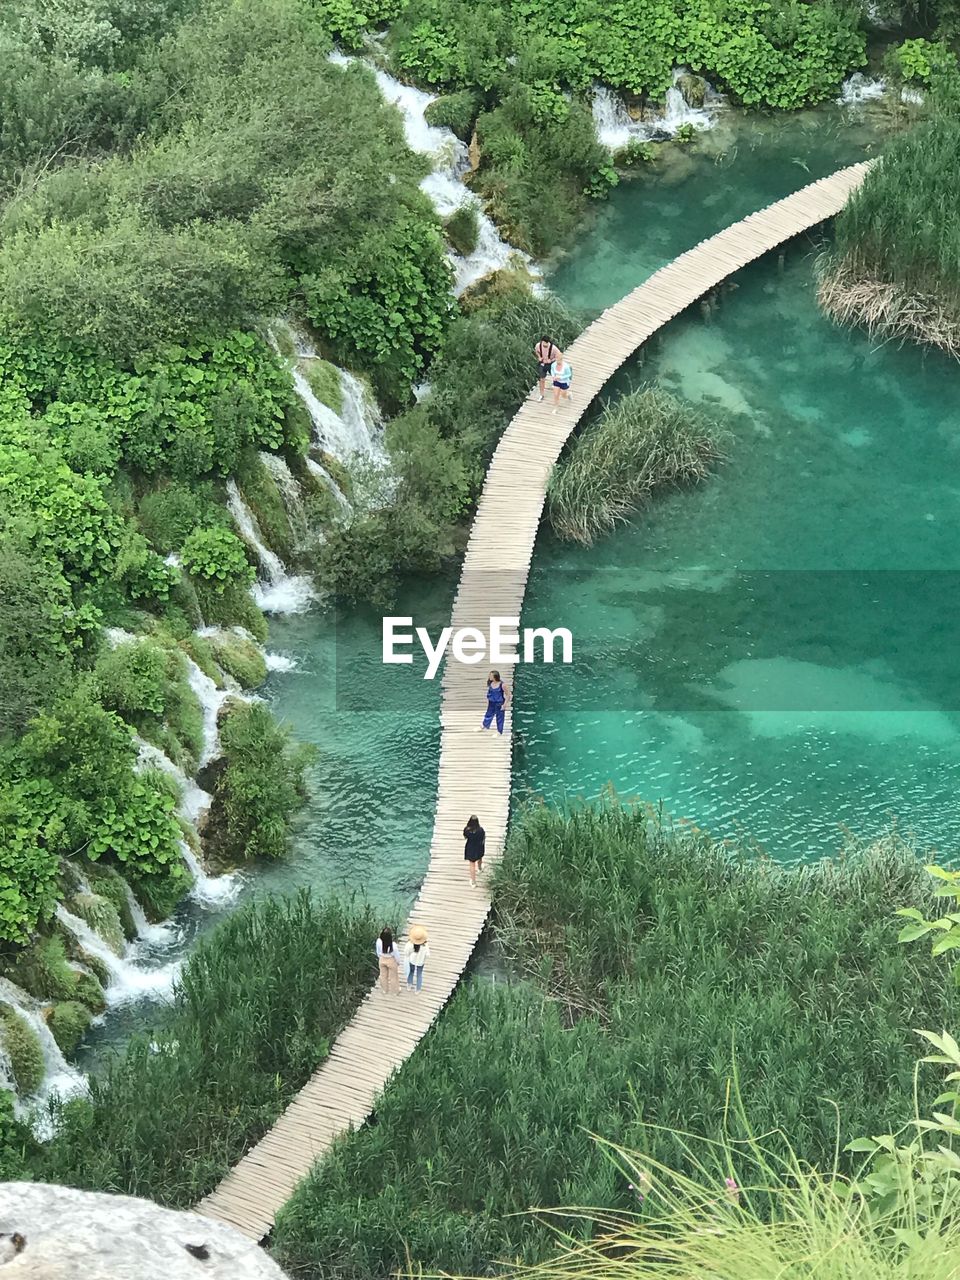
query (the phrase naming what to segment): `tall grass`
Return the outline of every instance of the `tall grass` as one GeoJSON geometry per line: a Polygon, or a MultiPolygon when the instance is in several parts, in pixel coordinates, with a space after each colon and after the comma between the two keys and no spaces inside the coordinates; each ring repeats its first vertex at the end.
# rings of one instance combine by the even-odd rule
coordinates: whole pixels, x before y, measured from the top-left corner
{"type": "Polygon", "coordinates": [[[304,893],[293,900],[267,900],[239,910],[196,948],[179,980],[170,1019],[150,1038],[138,1038],[92,1083],[89,1100],[70,1101],[58,1109],[59,1134],[45,1150],[37,1177],[80,1187],[145,1196],[170,1206],[188,1206],[211,1190],[243,1152],[264,1133],[327,1053],[330,1041],[350,1017],[373,979],[372,942],[381,925],[368,908],[346,907],[334,901],[317,902],[304,893]]]}
{"type": "Polygon", "coordinates": [[[719,456],[716,429],[697,411],[657,387],[648,387],[624,396],[609,406],[574,441],[568,455],[554,471],[548,490],[547,503],[550,522],[559,537],[589,545],[637,510],[658,489],[701,481],[719,456]]]}
{"type": "Polygon", "coordinates": [[[770,1152],[756,1139],[742,1147],[700,1144],[704,1154],[693,1177],[651,1163],[639,1154],[613,1150],[612,1157],[637,1191],[638,1210],[628,1214],[603,1214],[596,1211],[568,1210],[550,1215],[563,1242],[558,1255],[533,1267],[511,1266],[501,1272],[502,1280],[666,1280],[806,1280],[814,1275],[820,1280],[955,1280],[960,1273],[960,1227],[956,1220],[956,1194],[945,1195],[936,1222],[926,1221],[913,1202],[897,1213],[878,1217],[831,1176],[812,1170],[790,1149],[785,1156],[770,1152]],[[570,1237],[570,1228],[586,1215],[597,1222],[598,1235],[584,1242],[570,1237]]]}
{"type": "Polygon", "coordinates": [[[840,321],[866,323],[876,334],[935,342],[952,350],[960,311],[960,120],[942,113],[894,139],[836,220],[836,248],[822,273],[821,301],[840,321]],[[876,286],[895,286],[894,293],[876,286]]]}
{"type": "MultiPolygon", "coordinates": [[[[276,1227],[278,1256],[297,1275],[348,1280],[378,1280],[411,1262],[429,1271],[490,1275],[498,1262],[543,1260],[557,1248],[549,1222],[529,1217],[531,1207],[587,1204],[606,1211],[630,1211],[635,1194],[590,1134],[637,1148],[646,1158],[695,1176],[685,1132],[738,1143],[748,1131],[730,1103],[734,1062],[753,1131],[771,1134],[770,1148],[786,1147],[777,1134],[786,1133],[807,1161],[829,1170],[850,1137],[888,1131],[911,1111],[916,1026],[956,1025],[960,1002],[922,955],[896,947],[895,907],[929,897],[928,883],[911,851],[893,839],[833,864],[787,870],[718,849],[700,832],[666,829],[647,813],[610,804],[565,815],[534,809],[516,827],[495,878],[495,928],[509,963],[527,978],[505,985],[465,984],[422,1047],[386,1091],[370,1127],[341,1141],[299,1189],[276,1227]]],[[[575,1228],[584,1239],[600,1230],[589,1214],[575,1228]]]]}

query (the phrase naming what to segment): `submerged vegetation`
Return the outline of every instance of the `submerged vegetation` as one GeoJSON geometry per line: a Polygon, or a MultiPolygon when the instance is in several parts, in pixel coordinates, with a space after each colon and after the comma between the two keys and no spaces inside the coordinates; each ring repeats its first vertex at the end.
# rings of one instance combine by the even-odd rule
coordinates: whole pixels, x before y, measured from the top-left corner
{"type": "MultiPolygon", "coordinates": [[[[832,1170],[840,1138],[885,1130],[903,1111],[913,1089],[914,1027],[956,1024],[959,997],[922,956],[896,948],[892,911],[905,902],[929,902],[929,890],[914,851],[893,838],[836,862],[790,870],[720,847],[692,828],[667,829],[645,810],[610,804],[565,815],[532,809],[514,829],[494,886],[495,932],[513,973],[509,983],[469,981],[443,1014],[434,1033],[386,1090],[371,1126],[338,1142],[285,1208],[275,1234],[280,1258],[298,1274],[368,1280],[404,1268],[406,1256],[426,1270],[486,1275],[497,1259],[542,1260],[557,1243],[547,1223],[526,1216],[531,1208],[573,1204],[626,1212],[636,1205],[628,1182],[590,1135],[637,1147],[644,1159],[696,1176],[684,1133],[737,1142],[755,1132],[786,1159],[785,1135],[808,1163],[832,1170]]],[[[594,1232],[589,1219],[572,1227],[577,1236],[594,1232]]],[[[841,1167],[853,1173],[857,1157],[840,1155],[841,1167]]]]}
{"type": "Polygon", "coordinates": [[[548,488],[547,511],[552,527],[559,537],[589,545],[635,513],[655,491],[701,481],[719,457],[717,430],[696,409],[654,386],[624,395],[609,405],[575,439],[569,452],[553,472],[548,488]]]}

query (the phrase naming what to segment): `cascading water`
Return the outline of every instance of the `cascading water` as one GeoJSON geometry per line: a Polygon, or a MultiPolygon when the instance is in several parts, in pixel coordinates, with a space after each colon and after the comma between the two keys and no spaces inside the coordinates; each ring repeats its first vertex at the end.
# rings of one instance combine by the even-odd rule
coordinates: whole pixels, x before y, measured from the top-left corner
{"type": "Polygon", "coordinates": [[[284,653],[267,651],[264,655],[265,660],[268,671],[277,672],[289,672],[298,669],[298,663],[295,657],[284,653]]]}
{"type": "Polygon", "coordinates": [[[264,451],[259,455],[264,467],[268,470],[281,493],[291,528],[300,546],[305,542],[308,534],[308,522],[300,486],[284,459],[278,455],[264,451]]]}
{"type": "MultiPolygon", "coordinates": [[[[398,108],[402,118],[406,141],[411,150],[430,157],[435,170],[420,183],[421,188],[431,200],[441,218],[447,218],[461,207],[471,206],[477,215],[478,237],[476,248],[466,257],[448,251],[455,274],[454,292],[458,295],[478,280],[513,263],[524,266],[533,275],[539,274],[528,256],[503,241],[477,196],[464,185],[461,179],[470,166],[468,150],[451,129],[429,125],[425,118],[426,109],[437,97],[398,81],[380,69],[373,68],[377,83],[385,100],[398,108]]],[[[336,51],[329,56],[337,65],[346,65],[353,60],[336,51]]]]}
{"type": "Polygon", "coordinates": [[[261,567],[262,577],[253,588],[253,596],[259,607],[269,613],[297,613],[306,611],[317,597],[312,584],[306,576],[289,574],[279,557],[264,543],[254,516],[244,501],[234,480],[230,479],[227,483],[228,506],[241,535],[257,556],[261,567]]]}
{"type": "Polygon", "coordinates": [[[63,927],[71,934],[82,949],[101,963],[109,976],[105,996],[108,1006],[114,1007],[147,997],[158,999],[168,999],[172,992],[173,984],[181,963],[177,961],[149,969],[138,968],[127,955],[118,956],[86,922],[59,904],[56,910],[56,917],[63,927]]]}
{"type": "Polygon", "coordinates": [[[867,76],[860,72],[855,72],[842,84],[840,96],[836,100],[838,105],[845,106],[860,106],[867,102],[881,98],[886,90],[886,82],[881,78],[875,79],[867,76]]]}
{"type": "Polygon", "coordinates": [[[344,515],[349,515],[352,510],[351,504],[328,471],[312,457],[308,456],[305,460],[308,469],[331,493],[344,515]]]}
{"type": "Polygon", "coordinates": [[[17,1099],[16,1089],[8,1057],[0,1052],[0,1089],[6,1089],[15,1095],[17,1112],[23,1115],[25,1103],[35,1108],[34,1127],[37,1137],[43,1140],[52,1136],[45,1104],[55,1096],[65,1100],[86,1090],[86,1077],[77,1069],[67,1062],[48,1025],[43,1012],[44,1006],[7,978],[0,978],[0,1002],[12,1008],[28,1025],[35,1035],[42,1051],[45,1071],[42,1083],[36,1094],[27,1099],[17,1099]]]}
{"type": "Polygon", "coordinates": [[[632,140],[645,141],[666,139],[675,136],[684,125],[702,131],[712,128],[717,118],[717,109],[724,99],[707,84],[704,107],[693,107],[688,104],[679,86],[679,82],[688,72],[685,67],[676,67],[673,72],[673,84],[667,91],[663,113],[640,120],[632,119],[621,97],[606,86],[597,86],[593,100],[593,116],[600,143],[614,151],[632,140]]]}
{"type": "MultiPolygon", "coordinates": [[[[179,814],[194,826],[207,811],[211,802],[211,795],[205,791],[163,752],[152,744],[135,735],[138,748],[138,763],[142,766],[149,766],[159,769],[174,779],[180,790],[179,814]]],[[[206,751],[206,712],[204,712],[204,734],[206,751]]]]}

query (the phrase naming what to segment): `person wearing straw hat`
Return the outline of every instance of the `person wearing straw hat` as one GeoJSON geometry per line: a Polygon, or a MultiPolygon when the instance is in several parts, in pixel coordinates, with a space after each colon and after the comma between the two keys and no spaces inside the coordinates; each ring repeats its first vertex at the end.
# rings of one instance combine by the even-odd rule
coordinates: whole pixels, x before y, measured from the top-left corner
{"type": "Polygon", "coordinates": [[[407,966],[407,986],[419,993],[422,988],[424,963],[429,956],[429,948],[427,944],[427,930],[421,926],[415,925],[409,930],[408,939],[404,951],[404,956],[407,966]]]}

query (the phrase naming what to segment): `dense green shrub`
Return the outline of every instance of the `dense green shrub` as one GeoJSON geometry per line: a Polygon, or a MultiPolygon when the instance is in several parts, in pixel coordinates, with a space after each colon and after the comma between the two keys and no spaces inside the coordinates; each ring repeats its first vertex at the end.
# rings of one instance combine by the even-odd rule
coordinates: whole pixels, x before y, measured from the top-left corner
{"type": "MultiPolygon", "coordinates": [[[[894,842],[840,861],[789,870],[714,846],[701,832],[663,829],[650,812],[609,806],[563,814],[535,808],[515,827],[494,885],[495,926],[509,966],[539,985],[469,982],[378,1103],[377,1123],[343,1139],[300,1186],[274,1231],[280,1259],[293,1271],[363,1280],[407,1268],[487,1275],[498,1259],[548,1256],[558,1244],[548,1222],[529,1218],[530,1207],[576,1205],[629,1211],[638,1205],[625,1177],[591,1135],[635,1148],[645,1159],[695,1173],[683,1133],[739,1142],[747,1123],[774,1148],[786,1133],[805,1162],[831,1169],[839,1133],[873,1133],[913,1095],[913,1026],[954,1024],[960,1006],[957,990],[942,983],[923,959],[895,949],[891,910],[918,895],[932,905],[915,853],[894,842]],[[736,1086],[742,1095],[744,1116],[730,1093],[736,1086]]],[[[594,1228],[588,1216],[574,1231],[589,1236],[594,1228]]],[[[857,1157],[847,1155],[840,1167],[850,1173],[857,1157]]]]}
{"type": "Polygon", "coordinates": [[[164,554],[180,549],[189,534],[197,527],[225,522],[226,517],[223,509],[215,505],[211,487],[207,485],[190,485],[174,481],[145,494],[139,503],[138,518],[141,529],[156,550],[164,554]]]}
{"type": "Polygon", "coordinates": [[[442,96],[429,104],[424,112],[427,123],[436,127],[448,127],[463,141],[469,141],[473,128],[482,106],[482,95],[468,89],[442,96]]]}
{"type": "Polygon", "coordinates": [[[105,707],[137,724],[143,712],[162,719],[164,714],[166,701],[167,657],[160,646],[146,639],[137,639],[106,650],[99,658],[95,670],[100,699],[105,707]]]}
{"type": "Polygon", "coordinates": [[[221,859],[234,864],[257,858],[277,858],[284,855],[293,814],[303,799],[304,771],[308,756],[307,749],[294,747],[288,730],[276,722],[268,708],[261,701],[233,706],[223,723],[220,737],[224,763],[216,782],[206,832],[209,845],[221,859]]]}
{"type": "Polygon", "coordinates": [[[195,528],[185,539],[182,549],[182,562],[185,569],[193,577],[204,581],[217,592],[221,593],[230,586],[249,586],[255,580],[255,572],[248,560],[244,545],[238,537],[227,528],[215,526],[195,528]]]}
{"type": "Polygon", "coordinates": [[[928,89],[939,74],[957,72],[957,55],[942,41],[936,42],[919,38],[906,40],[889,48],[884,55],[884,71],[896,81],[928,89]]]}
{"type": "Polygon", "coordinates": [[[43,1051],[37,1033],[16,1009],[0,1003],[0,1046],[8,1057],[18,1092],[23,1096],[34,1094],[39,1088],[45,1073],[43,1051]]]}
{"type": "Polygon", "coordinates": [[[70,1185],[147,1196],[163,1204],[187,1207],[211,1190],[247,1148],[263,1134],[326,1055],[329,1043],[353,1013],[374,974],[372,943],[381,926],[369,910],[312,900],[305,895],[294,900],[258,902],[239,910],[197,946],[178,981],[173,1011],[150,1039],[136,1039],[103,1073],[91,1079],[89,1100],[72,1101],[61,1107],[59,1133],[47,1150],[38,1177],[70,1185]]]}
{"type": "Polygon", "coordinates": [[[589,545],[636,511],[654,492],[670,486],[694,483],[703,479],[718,456],[717,430],[697,411],[655,386],[627,394],[610,404],[575,439],[567,455],[553,473],[548,484],[548,515],[554,531],[561,537],[589,545]]]}
{"type": "Polygon", "coordinates": [[[74,1053],[90,1025],[92,1018],[90,1010],[84,1005],[76,1001],[61,1001],[52,1007],[49,1018],[50,1030],[62,1052],[66,1055],[74,1053]]]}

